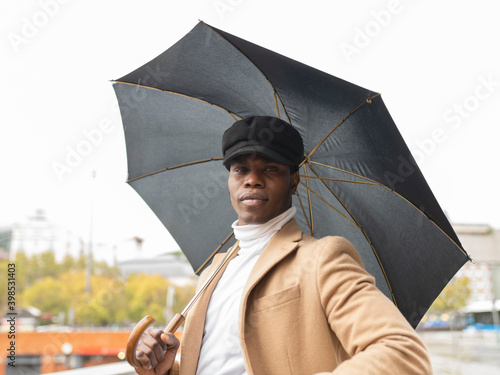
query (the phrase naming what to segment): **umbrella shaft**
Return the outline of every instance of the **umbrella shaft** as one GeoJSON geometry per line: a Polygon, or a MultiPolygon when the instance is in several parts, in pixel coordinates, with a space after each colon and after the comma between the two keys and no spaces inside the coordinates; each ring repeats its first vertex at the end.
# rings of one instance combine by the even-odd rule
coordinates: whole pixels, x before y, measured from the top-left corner
{"type": "Polygon", "coordinates": [[[195,303],[202,295],[203,293],[213,280],[218,274],[224,266],[227,263],[238,246],[238,240],[228,251],[220,263],[215,270],[210,276],[203,284],[188,304],[184,309],[181,314],[176,314],[182,316],[185,318],[191,308],[195,303]]]}

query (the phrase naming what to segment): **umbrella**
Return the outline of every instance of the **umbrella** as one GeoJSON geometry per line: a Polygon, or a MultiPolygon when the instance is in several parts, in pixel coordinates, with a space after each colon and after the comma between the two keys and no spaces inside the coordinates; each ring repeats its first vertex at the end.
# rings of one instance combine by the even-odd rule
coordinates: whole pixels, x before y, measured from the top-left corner
{"type": "Polygon", "coordinates": [[[469,258],[410,153],[379,94],[318,70],[200,22],[186,35],[166,51],[143,66],[115,81],[113,86],[119,102],[125,133],[130,184],[146,202],[173,236],[197,273],[209,263],[215,253],[226,251],[233,242],[231,224],[237,218],[229,202],[226,171],[221,162],[221,139],[223,131],[236,120],[250,115],[268,115],[282,118],[296,128],[304,139],[306,158],[300,169],[301,185],[293,203],[298,209],[297,220],[304,230],[315,236],[342,235],[356,246],[368,271],[375,277],[378,288],[394,302],[414,328],[433,301],[455,273],[469,258]]]}

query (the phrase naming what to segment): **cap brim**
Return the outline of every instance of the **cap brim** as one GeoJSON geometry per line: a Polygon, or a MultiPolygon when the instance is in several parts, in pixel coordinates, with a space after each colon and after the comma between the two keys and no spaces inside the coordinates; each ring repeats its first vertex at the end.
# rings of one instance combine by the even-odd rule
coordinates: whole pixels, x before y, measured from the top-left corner
{"type": "Polygon", "coordinates": [[[280,154],[270,149],[260,145],[248,145],[250,146],[240,147],[233,151],[227,149],[223,162],[223,164],[228,170],[232,161],[237,158],[244,155],[258,155],[263,157],[273,162],[288,166],[293,166],[294,164],[291,160],[287,159],[280,154]]]}

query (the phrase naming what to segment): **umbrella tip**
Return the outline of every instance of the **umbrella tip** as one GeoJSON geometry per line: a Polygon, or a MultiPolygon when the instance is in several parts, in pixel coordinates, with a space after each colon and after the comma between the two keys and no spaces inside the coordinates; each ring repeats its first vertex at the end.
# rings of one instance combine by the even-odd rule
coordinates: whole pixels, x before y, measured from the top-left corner
{"type": "Polygon", "coordinates": [[[366,101],[369,104],[371,104],[373,99],[374,99],[382,95],[379,93],[374,94],[376,95],[372,95],[372,96],[367,98],[366,101]]]}

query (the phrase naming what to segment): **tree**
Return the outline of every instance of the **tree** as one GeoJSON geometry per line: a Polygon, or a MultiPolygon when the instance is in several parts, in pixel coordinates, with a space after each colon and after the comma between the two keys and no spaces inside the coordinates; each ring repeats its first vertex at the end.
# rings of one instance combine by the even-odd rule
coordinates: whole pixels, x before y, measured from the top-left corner
{"type": "Polygon", "coordinates": [[[434,302],[429,309],[429,311],[436,312],[442,312],[457,311],[466,306],[471,293],[469,286],[470,280],[466,277],[454,278],[450,283],[449,282],[434,302]]]}
{"type": "Polygon", "coordinates": [[[36,307],[42,311],[57,315],[62,312],[67,313],[71,307],[75,310],[74,323],[81,325],[107,325],[122,322],[126,317],[123,313],[126,309],[125,287],[121,279],[103,275],[91,275],[91,294],[85,292],[85,270],[70,271],[63,274],[58,278],[46,277],[36,282],[25,290],[22,296],[23,304],[36,307]]]}
{"type": "MultiPolygon", "coordinates": [[[[86,292],[85,284],[86,274],[86,257],[82,254],[77,258],[67,255],[59,263],[52,252],[43,253],[28,257],[22,252],[18,252],[15,263],[16,267],[16,305],[34,306],[44,312],[57,316],[61,313],[67,314],[72,309],[74,319],[70,322],[79,325],[103,325],[132,323],[136,322],[145,315],[152,315],[160,321],[164,316],[168,289],[171,284],[166,279],[159,275],[138,274],[130,276],[127,281],[123,280],[118,269],[110,266],[104,262],[93,262],[93,273],[91,277],[91,293],[86,292]]],[[[183,287],[175,287],[173,308],[174,312],[182,311],[194,294],[195,285],[188,285],[183,287]]],[[[2,309],[6,308],[6,293],[0,295],[0,305],[2,309]]],[[[9,261],[2,261],[1,265],[6,271],[9,261]]]]}
{"type": "Polygon", "coordinates": [[[61,283],[58,279],[48,276],[39,280],[27,288],[25,290],[20,296],[20,304],[27,306],[33,306],[44,312],[49,312],[56,315],[60,312],[66,312],[69,306],[71,295],[66,289],[70,286],[61,283]]]}
{"type": "MultiPolygon", "coordinates": [[[[165,317],[167,294],[170,284],[166,279],[159,275],[135,274],[128,277],[126,288],[128,317],[134,322],[138,321],[146,315],[150,315],[159,321],[163,321],[165,317]]],[[[187,285],[182,287],[173,285],[175,286],[173,306],[174,313],[181,312],[191,299],[195,292],[195,285],[187,285]]]]}
{"type": "Polygon", "coordinates": [[[30,284],[31,279],[30,278],[30,274],[28,271],[30,268],[29,259],[24,252],[17,252],[15,262],[14,262],[16,270],[16,287],[17,293],[21,293],[24,289],[26,287],[30,284]]]}
{"type": "Polygon", "coordinates": [[[83,325],[88,324],[102,326],[110,325],[124,322],[127,318],[127,301],[125,293],[125,285],[121,278],[105,275],[92,275],[91,282],[91,293],[82,293],[80,299],[73,305],[75,309],[75,323],[83,325]]]}
{"type": "Polygon", "coordinates": [[[78,269],[81,267],[78,267],[77,261],[72,255],[68,254],[66,254],[63,259],[60,266],[63,273],[71,270],[78,269]]]}
{"type": "Polygon", "coordinates": [[[146,315],[150,315],[160,320],[164,315],[166,304],[167,291],[170,284],[166,279],[159,275],[136,274],[129,276],[125,287],[128,304],[129,318],[136,322],[146,315]]]}

